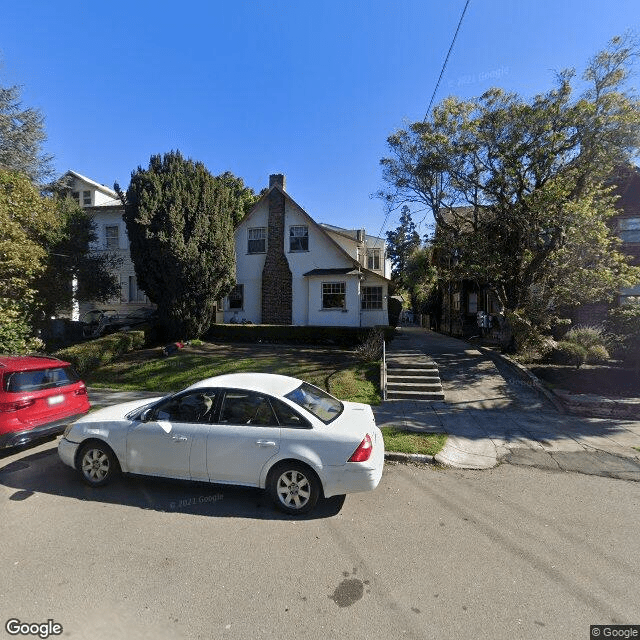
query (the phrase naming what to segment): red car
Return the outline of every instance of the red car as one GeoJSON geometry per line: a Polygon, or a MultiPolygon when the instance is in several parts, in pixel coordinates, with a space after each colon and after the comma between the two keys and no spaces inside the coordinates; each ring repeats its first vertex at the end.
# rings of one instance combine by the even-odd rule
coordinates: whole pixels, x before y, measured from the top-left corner
{"type": "Polygon", "coordinates": [[[66,425],[88,412],[90,408],[86,387],[69,363],[52,357],[28,356],[0,356],[0,449],[22,445],[39,438],[62,433],[66,425]]]}

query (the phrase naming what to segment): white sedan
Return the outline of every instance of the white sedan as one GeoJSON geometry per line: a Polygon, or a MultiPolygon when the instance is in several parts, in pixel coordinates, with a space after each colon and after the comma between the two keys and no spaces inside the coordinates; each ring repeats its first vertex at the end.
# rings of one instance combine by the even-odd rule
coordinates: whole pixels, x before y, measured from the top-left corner
{"type": "Polygon", "coordinates": [[[104,485],[118,472],[266,488],[277,506],[286,513],[301,514],[311,511],[319,498],[375,489],[382,476],[384,461],[384,442],[369,405],[342,401],[303,381],[280,375],[249,373],[237,373],[205,379],[172,396],[111,406],[86,415],[73,423],[66,429],[57,449],[64,463],[78,470],[85,481],[92,486],[104,485]]]}

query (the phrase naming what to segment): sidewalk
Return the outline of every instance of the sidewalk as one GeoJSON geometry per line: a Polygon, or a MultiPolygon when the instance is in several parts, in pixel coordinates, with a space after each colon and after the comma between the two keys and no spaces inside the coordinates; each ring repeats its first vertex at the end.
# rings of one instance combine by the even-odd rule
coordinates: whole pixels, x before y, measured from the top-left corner
{"type": "Polygon", "coordinates": [[[427,402],[400,400],[385,402],[374,410],[378,425],[404,426],[418,431],[447,433],[449,437],[445,447],[435,460],[446,466],[482,469],[490,468],[502,461],[539,467],[577,471],[640,481],[640,421],[611,418],[592,418],[565,414],[529,381],[520,377],[517,371],[505,363],[495,364],[493,360],[465,342],[419,328],[402,327],[399,336],[388,345],[388,352],[416,350],[431,356],[438,365],[445,396],[445,402],[427,402]]]}
{"type": "MultiPolygon", "coordinates": [[[[558,470],[572,471],[640,481],[640,420],[584,417],[563,413],[561,406],[540,393],[530,380],[519,375],[518,370],[494,355],[482,352],[466,342],[415,327],[402,327],[399,334],[387,347],[389,353],[415,351],[428,355],[437,363],[445,397],[445,401],[392,400],[373,408],[378,426],[400,426],[418,431],[447,433],[449,437],[444,448],[434,459],[439,464],[458,468],[489,469],[502,462],[558,470]]],[[[160,392],[130,391],[116,391],[89,388],[91,405],[98,407],[144,398],[151,398],[166,395],[160,392]]]]}

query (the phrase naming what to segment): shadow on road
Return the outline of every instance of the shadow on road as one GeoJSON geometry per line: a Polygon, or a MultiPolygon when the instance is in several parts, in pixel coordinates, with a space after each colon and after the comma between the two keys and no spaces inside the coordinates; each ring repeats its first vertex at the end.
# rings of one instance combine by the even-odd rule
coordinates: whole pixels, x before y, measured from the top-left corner
{"type": "Polygon", "coordinates": [[[36,493],[55,495],[77,500],[115,504],[162,512],[217,517],[243,518],[265,520],[291,520],[329,518],[338,514],[344,502],[344,495],[320,500],[312,514],[300,517],[294,517],[278,512],[265,492],[254,488],[127,475],[119,478],[104,487],[94,488],[85,485],[75,471],[63,464],[57,454],[57,440],[45,449],[12,460],[12,455],[4,458],[9,461],[0,468],[0,484],[15,490],[8,498],[15,501],[26,500],[36,493]]]}

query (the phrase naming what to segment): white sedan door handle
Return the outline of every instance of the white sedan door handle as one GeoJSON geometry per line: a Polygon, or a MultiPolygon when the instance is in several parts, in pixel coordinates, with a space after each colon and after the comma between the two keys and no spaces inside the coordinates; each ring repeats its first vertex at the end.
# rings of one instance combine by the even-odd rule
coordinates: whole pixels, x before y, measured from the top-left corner
{"type": "Polygon", "coordinates": [[[259,440],[255,442],[261,447],[275,447],[277,442],[273,441],[259,440]]]}
{"type": "Polygon", "coordinates": [[[175,442],[184,442],[188,440],[189,439],[185,436],[175,436],[171,439],[175,442]]]}

